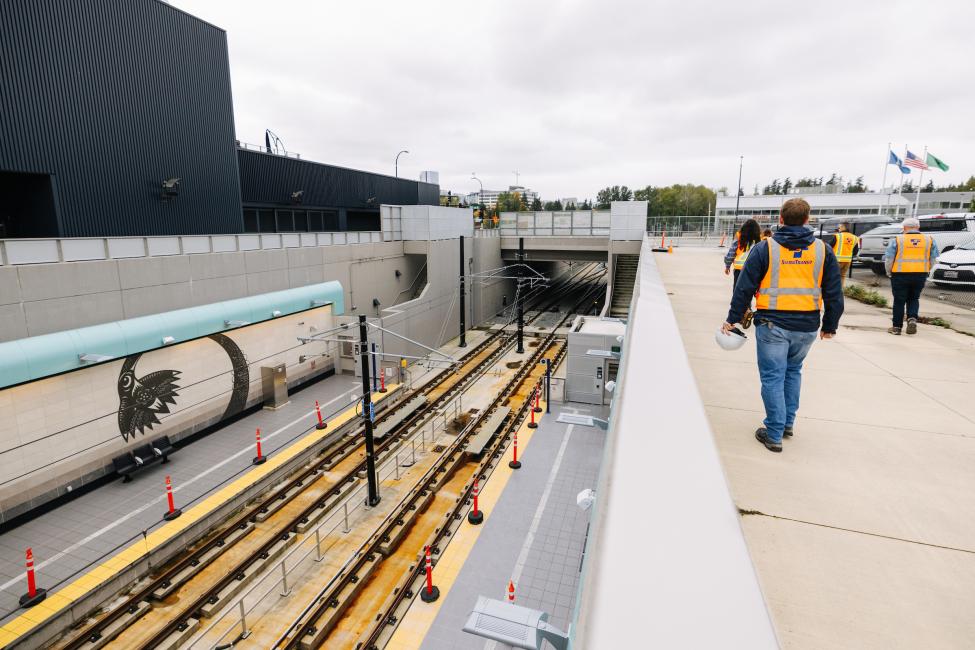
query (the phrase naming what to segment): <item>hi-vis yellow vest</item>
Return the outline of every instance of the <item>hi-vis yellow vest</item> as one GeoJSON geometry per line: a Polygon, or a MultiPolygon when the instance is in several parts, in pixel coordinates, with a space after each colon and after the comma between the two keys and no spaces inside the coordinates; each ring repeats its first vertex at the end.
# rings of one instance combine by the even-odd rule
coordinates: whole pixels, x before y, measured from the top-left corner
{"type": "Polygon", "coordinates": [[[835,240],[833,248],[835,254],[838,262],[851,262],[853,258],[853,252],[854,248],[858,242],[857,236],[849,232],[837,232],[835,236],[835,240]]]}
{"type": "Polygon", "coordinates": [[[745,250],[738,250],[733,262],[733,269],[741,271],[750,251],[753,247],[753,244],[749,244],[745,250]]]}
{"type": "Polygon", "coordinates": [[[759,310],[812,311],[820,310],[822,303],[822,293],[821,286],[826,253],[825,243],[817,238],[812,245],[803,249],[791,250],[782,246],[772,238],[767,240],[769,249],[769,263],[767,272],[760,285],[757,293],[756,306],[759,310]]]}
{"type": "Polygon", "coordinates": [[[907,233],[896,236],[896,252],[891,269],[891,273],[926,273],[930,271],[931,238],[921,233],[907,233]]]}

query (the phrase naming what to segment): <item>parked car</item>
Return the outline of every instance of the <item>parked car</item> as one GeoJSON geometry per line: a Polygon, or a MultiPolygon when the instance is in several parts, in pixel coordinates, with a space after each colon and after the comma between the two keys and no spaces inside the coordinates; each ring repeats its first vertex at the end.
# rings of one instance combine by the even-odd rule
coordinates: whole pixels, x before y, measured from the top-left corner
{"type": "Polygon", "coordinates": [[[931,281],[938,286],[944,287],[959,286],[965,286],[975,288],[975,237],[957,246],[946,252],[940,254],[930,276],[931,281]]]}
{"type": "MultiPolygon", "coordinates": [[[[968,241],[975,235],[975,213],[959,213],[948,215],[928,215],[919,217],[921,232],[931,235],[939,247],[939,252],[943,254],[968,241]]],[[[899,223],[875,228],[861,236],[858,259],[869,266],[878,275],[885,275],[884,256],[887,246],[893,237],[903,232],[899,223]]]]}
{"type": "Polygon", "coordinates": [[[894,219],[883,216],[874,215],[874,216],[857,217],[855,216],[846,218],[840,217],[831,218],[820,222],[818,226],[818,233],[820,237],[827,235],[831,235],[836,233],[840,224],[846,222],[850,224],[850,231],[858,237],[871,230],[878,227],[894,223],[894,219]]]}

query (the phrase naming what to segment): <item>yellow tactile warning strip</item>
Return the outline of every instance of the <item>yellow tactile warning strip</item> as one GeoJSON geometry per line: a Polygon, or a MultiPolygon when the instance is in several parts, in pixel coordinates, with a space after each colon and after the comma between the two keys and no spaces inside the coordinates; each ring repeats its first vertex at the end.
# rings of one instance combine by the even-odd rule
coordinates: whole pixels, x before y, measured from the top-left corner
{"type": "MultiPolygon", "coordinates": [[[[519,470],[513,470],[507,464],[512,458],[514,448],[510,445],[478,495],[479,507],[484,513],[484,522],[477,526],[464,522],[453,536],[449,539],[449,543],[436,564],[433,571],[434,583],[440,590],[440,598],[433,603],[424,603],[416,596],[386,647],[387,650],[415,650],[420,647],[450,590],[467,560],[481,532],[490,518],[510,478],[515,471],[530,471],[528,464],[519,470]]],[[[527,417],[518,430],[519,457],[529,444],[536,429],[527,427],[527,417]]],[[[545,401],[541,400],[543,414],[536,414],[536,422],[540,422],[544,414],[545,401]]],[[[499,599],[506,585],[499,583],[497,591],[499,599]]]]}
{"type": "MultiPolygon", "coordinates": [[[[254,483],[271,474],[300,454],[357,416],[354,406],[328,420],[329,428],[323,431],[313,429],[305,436],[288,447],[269,456],[266,463],[255,467],[194,506],[184,511],[180,517],[163,525],[148,535],[146,541],[138,541],[49,596],[42,602],[0,627],[0,647],[4,647],[53,617],[118,573],[144,558],[148,548],[152,550],[164,544],[193,524],[211,513],[254,483]]],[[[394,395],[402,388],[400,384],[388,385],[386,393],[373,393],[372,400],[377,403],[394,395]]]]}

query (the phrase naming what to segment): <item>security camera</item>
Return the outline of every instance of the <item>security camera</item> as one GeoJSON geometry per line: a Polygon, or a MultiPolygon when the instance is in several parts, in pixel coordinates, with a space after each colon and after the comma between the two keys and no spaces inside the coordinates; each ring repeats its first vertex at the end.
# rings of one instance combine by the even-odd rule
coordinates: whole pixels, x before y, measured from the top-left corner
{"type": "Polygon", "coordinates": [[[604,389],[608,392],[611,393],[615,390],[616,382],[612,380],[609,381],[605,383],[604,389]]]}

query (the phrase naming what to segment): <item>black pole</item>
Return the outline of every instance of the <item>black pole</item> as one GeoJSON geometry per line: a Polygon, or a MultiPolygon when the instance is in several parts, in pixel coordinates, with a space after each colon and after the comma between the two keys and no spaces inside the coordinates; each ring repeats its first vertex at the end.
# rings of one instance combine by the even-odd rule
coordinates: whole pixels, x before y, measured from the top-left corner
{"type": "Polygon", "coordinates": [[[520,354],[524,353],[523,338],[524,315],[523,310],[524,297],[522,292],[523,276],[523,267],[520,265],[524,264],[524,238],[519,236],[519,246],[518,259],[519,263],[517,281],[517,346],[516,353],[520,354]]]}
{"type": "Polygon", "coordinates": [[[743,156],[740,156],[740,165],[739,170],[738,189],[736,195],[736,205],[734,217],[735,217],[735,223],[737,226],[737,219],[739,211],[739,204],[741,193],[742,193],[741,188],[742,171],[743,161],[743,156]]]}
{"type": "Polygon", "coordinates": [[[551,360],[546,358],[546,413],[550,413],[551,395],[551,360]]]}
{"type": "Polygon", "coordinates": [[[360,350],[363,394],[362,408],[365,430],[366,453],[368,488],[368,506],[376,506],[381,500],[378,491],[378,484],[376,472],[373,431],[371,415],[372,409],[371,394],[369,382],[369,348],[365,315],[359,315],[360,350]]]}
{"type": "Polygon", "coordinates": [[[465,337],[466,333],[465,312],[465,259],[464,236],[459,236],[460,261],[459,308],[459,318],[460,338],[459,347],[463,348],[467,346],[465,337]]]}

